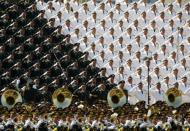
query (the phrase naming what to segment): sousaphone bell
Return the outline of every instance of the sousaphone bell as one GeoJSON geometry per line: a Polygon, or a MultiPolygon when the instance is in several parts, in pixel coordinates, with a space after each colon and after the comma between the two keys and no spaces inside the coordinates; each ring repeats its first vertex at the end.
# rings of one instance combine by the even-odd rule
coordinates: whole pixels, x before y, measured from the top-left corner
{"type": "Polygon", "coordinates": [[[67,107],[71,104],[72,100],[72,95],[70,91],[68,89],[64,88],[60,88],[56,90],[55,90],[52,96],[52,100],[54,105],[58,108],[59,108],[63,109],[67,107]]]}
{"type": "Polygon", "coordinates": [[[121,107],[125,104],[127,99],[126,98],[125,94],[122,90],[115,88],[113,89],[108,92],[107,99],[109,106],[113,108],[121,107]]]}
{"type": "Polygon", "coordinates": [[[169,106],[173,106],[175,108],[179,107],[182,103],[182,92],[176,88],[174,86],[173,88],[169,88],[166,92],[164,96],[164,98],[166,102],[168,105],[169,106]]]}
{"type": "Polygon", "coordinates": [[[4,93],[3,93],[1,97],[1,101],[2,105],[8,108],[9,109],[13,108],[16,103],[21,102],[22,102],[22,97],[18,91],[11,89],[6,90],[4,93]]]}

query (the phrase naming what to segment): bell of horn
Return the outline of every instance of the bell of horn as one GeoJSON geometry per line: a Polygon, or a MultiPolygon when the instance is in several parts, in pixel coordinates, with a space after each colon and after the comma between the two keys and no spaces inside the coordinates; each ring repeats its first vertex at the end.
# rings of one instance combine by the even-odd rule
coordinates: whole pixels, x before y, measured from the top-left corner
{"type": "Polygon", "coordinates": [[[72,95],[70,91],[68,89],[64,88],[60,88],[56,90],[55,90],[52,96],[52,100],[54,105],[58,108],[59,108],[63,109],[67,107],[71,104],[72,100],[72,95]]]}
{"type": "Polygon", "coordinates": [[[168,105],[169,106],[173,106],[175,108],[179,107],[182,103],[182,92],[176,88],[174,86],[173,88],[169,88],[166,92],[164,98],[166,102],[168,105]]]}
{"type": "Polygon", "coordinates": [[[115,88],[113,89],[108,92],[107,99],[109,106],[113,108],[121,107],[126,103],[126,99],[127,100],[125,95],[123,91],[119,89],[115,88]]]}
{"type": "Polygon", "coordinates": [[[21,102],[22,102],[22,98],[19,92],[15,90],[11,89],[9,89],[7,90],[3,93],[1,97],[1,101],[2,105],[8,108],[9,109],[13,108],[16,103],[21,102]]]}

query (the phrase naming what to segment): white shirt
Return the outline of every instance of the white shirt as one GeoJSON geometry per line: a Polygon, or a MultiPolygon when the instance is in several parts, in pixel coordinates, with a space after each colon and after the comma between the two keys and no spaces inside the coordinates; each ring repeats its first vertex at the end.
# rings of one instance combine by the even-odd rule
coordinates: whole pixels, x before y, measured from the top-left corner
{"type": "Polygon", "coordinates": [[[109,16],[105,18],[106,22],[106,26],[109,27],[114,27],[116,25],[117,21],[114,17],[112,20],[109,16]]]}
{"type": "Polygon", "coordinates": [[[181,27],[185,25],[185,20],[181,19],[182,20],[178,19],[180,18],[174,17],[174,21],[176,25],[176,27],[181,27]]]}
{"type": "Polygon", "coordinates": [[[177,83],[180,78],[179,76],[177,77],[174,76],[173,73],[169,75],[168,75],[170,79],[170,82],[172,85],[176,83],[176,81],[177,83]]]}
{"type": "Polygon", "coordinates": [[[115,5],[111,3],[112,4],[108,3],[105,3],[105,10],[110,11],[115,5]]]}
{"type": "Polygon", "coordinates": [[[129,11],[129,15],[131,16],[131,20],[132,18],[133,20],[139,17],[141,12],[142,11],[138,10],[137,11],[133,9],[132,9],[130,10],[129,11]]]}
{"type": "Polygon", "coordinates": [[[142,50],[144,46],[144,43],[143,42],[137,43],[136,41],[134,41],[130,43],[134,43],[132,45],[134,52],[136,52],[142,50]]]}
{"type": "Polygon", "coordinates": [[[91,14],[90,11],[86,11],[82,8],[81,8],[78,10],[80,18],[84,20],[88,18],[91,14]]]}
{"type": "Polygon", "coordinates": [[[182,82],[179,82],[179,88],[184,94],[189,88],[189,84],[187,82],[186,84],[182,82]]]}
{"type": "Polygon", "coordinates": [[[147,17],[150,19],[154,18],[158,16],[159,16],[159,12],[157,10],[155,13],[151,10],[150,9],[147,13],[147,17]]]}
{"type": "Polygon", "coordinates": [[[124,52],[124,56],[126,60],[132,59],[132,58],[134,54],[135,53],[131,51],[130,53],[127,49],[125,49],[121,51],[124,52]]]}
{"type": "Polygon", "coordinates": [[[158,27],[161,29],[163,27],[168,23],[166,23],[167,21],[165,18],[164,20],[159,17],[156,17],[155,19],[158,27]]]}
{"type": "Polygon", "coordinates": [[[168,6],[165,2],[164,4],[159,1],[155,3],[159,12],[160,12],[166,9],[167,6],[168,8],[168,6]]]}
{"type": "MultiPolygon", "coordinates": [[[[79,28],[82,35],[82,36],[86,36],[87,34],[90,30],[90,28],[89,27],[85,28],[82,24],[79,28]]],[[[89,39],[89,41],[90,41],[90,40],[89,39]]]]}
{"type": "Polygon", "coordinates": [[[73,12],[71,11],[69,11],[65,9],[64,9],[60,12],[62,12],[62,15],[66,21],[68,19],[73,15],[73,12]]]}
{"type": "Polygon", "coordinates": [[[87,43],[89,42],[85,43],[82,41],[80,43],[80,47],[81,51],[83,51],[90,47],[90,44],[87,43]]]}
{"type": "Polygon", "coordinates": [[[98,35],[93,35],[91,32],[86,34],[88,38],[91,43],[97,41],[98,39],[98,35]]]}
{"type": "Polygon", "coordinates": [[[89,8],[89,9],[91,12],[95,10],[97,7],[98,9],[99,4],[97,2],[93,3],[93,1],[88,1],[87,4],[89,8]]]}
{"type": "MultiPolygon", "coordinates": [[[[108,46],[106,43],[102,43],[102,45],[97,39],[96,43],[95,41],[96,49],[101,50],[105,50],[109,47],[108,46]]],[[[107,54],[107,50],[105,53],[107,54]]]]}
{"type": "Polygon", "coordinates": [[[127,43],[131,43],[134,39],[135,37],[132,33],[130,37],[125,31],[121,36],[123,37],[124,41],[129,42],[127,43]]]}
{"type": "Polygon", "coordinates": [[[117,55],[118,54],[114,51],[112,52],[111,50],[107,49],[108,50],[104,53],[106,53],[106,58],[107,56],[108,60],[113,59],[114,61],[114,59],[117,55]]]}
{"type": "Polygon", "coordinates": [[[172,83],[171,85],[169,81],[169,84],[166,84],[164,81],[164,79],[161,83],[160,81],[161,85],[161,87],[164,91],[165,92],[170,88],[174,87],[173,86],[172,83]]]}
{"type": "Polygon", "coordinates": [[[125,75],[126,73],[128,77],[129,76],[135,72],[135,68],[133,67],[130,68],[126,63],[125,70],[125,75]]]}
{"type": "Polygon", "coordinates": [[[165,66],[161,66],[160,68],[160,72],[162,72],[163,77],[165,77],[169,74],[171,73],[171,68],[170,67],[166,68],[165,66]]]}
{"type": "Polygon", "coordinates": [[[72,31],[73,33],[73,28],[71,27],[64,26],[63,29],[63,34],[66,35],[71,33],[72,31]]]}
{"type": "Polygon", "coordinates": [[[152,90],[151,88],[150,93],[150,98],[151,96],[150,101],[151,99],[150,103],[153,104],[157,102],[158,101],[164,101],[164,90],[160,89],[160,91],[157,89],[152,90]]]}
{"type": "Polygon", "coordinates": [[[139,22],[139,26],[143,28],[149,24],[149,19],[148,18],[144,19],[142,17],[138,19],[139,22]]]}
{"type": "Polygon", "coordinates": [[[112,35],[108,33],[106,33],[105,35],[104,33],[105,42],[109,44],[116,40],[117,40],[117,35],[113,34],[115,35],[112,35]]]}
{"type": "Polygon", "coordinates": [[[97,18],[100,19],[104,19],[106,17],[107,13],[107,11],[105,9],[104,11],[99,9],[99,7],[96,11],[97,15],[97,18]]]}
{"type": "Polygon", "coordinates": [[[153,69],[155,67],[159,66],[161,63],[162,62],[158,59],[160,58],[156,59],[158,60],[152,59],[150,63],[150,68],[153,69]]]}
{"type": "Polygon", "coordinates": [[[105,65],[107,74],[109,76],[116,73],[117,69],[117,67],[113,66],[112,67],[108,64],[105,65]]]}
{"type": "Polygon", "coordinates": [[[177,47],[176,43],[170,43],[168,40],[165,44],[167,49],[167,52],[170,53],[171,53],[177,49],[177,47]]]}
{"type": "Polygon", "coordinates": [[[91,17],[87,19],[89,23],[89,27],[92,28],[98,25],[96,24],[99,24],[100,20],[98,19],[94,19],[91,17]]]}
{"type": "Polygon", "coordinates": [[[163,79],[162,75],[161,74],[157,76],[155,73],[151,73],[150,75],[152,79],[151,80],[153,84],[155,84],[162,81],[163,79]]]}
{"type": "Polygon", "coordinates": [[[188,19],[190,15],[190,12],[189,14],[186,10],[182,10],[183,16],[184,19],[188,19]]]}
{"type": "Polygon", "coordinates": [[[98,56],[94,58],[98,61],[97,62],[98,67],[103,68],[101,67],[105,67],[105,66],[108,62],[109,61],[105,58],[103,58],[99,56],[98,56]]]}
{"type": "Polygon", "coordinates": [[[179,44],[183,42],[181,41],[184,41],[186,38],[186,34],[183,34],[183,37],[180,33],[179,35],[177,32],[172,35],[175,37],[175,43],[179,44]]]}
{"type": "Polygon", "coordinates": [[[123,25],[126,29],[132,24],[133,20],[129,18],[128,20],[125,18],[121,18],[122,22],[123,20],[123,25]]]}
{"type": "Polygon", "coordinates": [[[71,34],[71,39],[72,43],[76,43],[80,40],[81,36],[79,33],[78,37],[74,32],[72,33],[71,34]]]}
{"type": "Polygon", "coordinates": [[[126,11],[130,9],[131,7],[130,8],[131,4],[129,3],[127,3],[123,0],[116,0],[116,4],[119,3],[120,3],[121,9],[121,10],[126,11]],[[118,2],[117,3],[117,1],[118,1],[118,2]]]}
{"type": "Polygon", "coordinates": [[[36,5],[37,9],[38,10],[43,10],[47,7],[47,3],[40,1],[39,2],[38,1],[36,5]]]}
{"type": "Polygon", "coordinates": [[[113,42],[115,49],[117,52],[120,51],[122,51],[125,47],[126,49],[126,46],[124,42],[122,44],[118,42],[120,41],[116,40],[117,41],[113,42]]]}
{"type": "Polygon", "coordinates": [[[141,75],[140,77],[137,73],[135,73],[131,76],[133,76],[133,81],[136,85],[137,84],[141,82],[146,79],[145,76],[141,75]]]}
{"type": "Polygon", "coordinates": [[[165,12],[165,18],[168,19],[172,19],[176,14],[175,10],[172,11],[172,12],[166,9],[165,12]]]}
{"type": "Polygon", "coordinates": [[[164,25],[166,26],[164,27],[166,32],[165,32],[167,36],[169,36],[174,33],[176,32],[177,28],[176,24],[174,22],[174,24],[173,28],[167,24],[168,25],[164,25]]]}
{"type": "Polygon", "coordinates": [[[159,43],[157,42],[154,43],[150,41],[145,44],[148,45],[149,45],[149,50],[153,53],[158,51],[159,49],[159,43]]]}
{"type": "Polygon", "coordinates": [[[150,8],[151,4],[145,3],[141,1],[139,1],[138,4],[139,9],[142,11],[146,11],[150,8]]]}
{"type": "Polygon", "coordinates": [[[142,29],[139,24],[138,28],[137,26],[136,28],[134,25],[131,26],[133,34],[135,35],[139,34],[142,30],[142,29]]]}
{"type": "Polygon", "coordinates": [[[140,101],[145,101],[147,104],[148,98],[147,94],[148,96],[147,90],[143,89],[142,88],[142,92],[138,87],[133,87],[129,92],[129,103],[131,104],[135,104],[140,101]]]}
{"type": "Polygon", "coordinates": [[[55,7],[56,12],[57,12],[64,8],[64,3],[60,3],[59,1],[55,2],[56,1],[52,2],[53,4],[54,9],[55,7]]]}
{"type": "Polygon", "coordinates": [[[137,68],[145,61],[141,60],[139,62],[139,59],[135,58],[133,60],[134,67],[137,68]]]}
{"type": "Polygon", "coordinates": [[[150,36],[147,34],[146,36],[144,35],[141,36],[141,42],[144,43],[148,43],[146,42],[150,41],[150,36]]]}
{"type": "Polygon", "coordinates": [[[73,16],[69,17],[69,18],[71,22],[71,25],[74,27],[82,26],[81,23],[82,25],[82,21],[79,15],[79,18],[77,19],[73,16]]]}
{"type": "Polygon", "coordinates": [[[127,74],[125,74],[115,73],[115,79],[117,82],[117,83],[121,81],[125,81],[127,78],[128,77],[127,74]]]}
{"type": "Polygon", "coordinates": [[[153,29],[150,25],[148,26],[147,26],[149,34],[152,36],[157,34],[158,32],[159,34],[159,28],[157,26],[154,28],[153,29]]]}
{"type": "Polygon", "coordinates": [[[96,26],[96,32],[97,30],[100,34],[101,35],[102,35],[108,31],[108,29],[106,25],[104,29],[100,24],[96,26]]]}
{"type": "Polygon", "coordinates": [[[125,65],[125,61],[126,61],[124,57],[122,58],[124,59],[121,59],[117,56],[113,58],[114,61],[117,67],[120,67],[125,65]]]}
{"type": "Polygon", "coordinates": [[[90,50],[89,53],[90,58],[93,59],[96,57],[98,56],[96,55],[99,55],[98,51],[95,50],[95,51],[90,50]]]}
{"type": "Polygon", "coordinates": [[[158,53],[158,55],[161,61],[162,60],[163,60],[169,57],[169,55],[166,51],[165,53],[161,51],[158,53]]]}
{"type": "Polygon", "coordinates": [[[60,26],[61,24],[61,26],[65,23],[65,19],[62,17],[61,19],[57,17],[55,19],[55,27],[60,26]]]}
{"type": "Polygon", "coordinates": [[[177,69],[180,71],[178,72],[180,76],[183,76],[185,73],[190,71],[190,68],[187,66],[185,67],[180,64],[178,66],[177,64],[177,69]]]}
{"type": "Polygon", "coordinates": [[[173,7],[176,11],[183,9],[184,2],[183,4],[183,1],[181,5],[175,1],[175,2],[172,3],[173,7]]]}
{"type": "Polygon", "coordinates": [[[44,18],[48,19],[48,20],[55,17],[56,13],[56,11],[54,10],[47,9],[45,12],[44,18]]]}
{"type": "Polygon", "coordinates": [[[151,57],[152,56],[152,52],[150,50],[146,51],[145,50],[141,50],[141,55],[143,58],[146,57],[151,57]]]}
{"type": "Polygon", "coordinates": [[[168,62],[171,66],[175,67],[174,66],[178,64],[178,61],[176,57],[176,59],[172,59],[171,57],[168,58],[168,62]]]}
{"type": "Polygon", "coordinates": [[[70,1],[70,5],[73,9],[75,11],[80,10],[78,9],[82,8],[80,1],[78,4],[75,0],[75,3],[74,1],[70,1]]]}
{"type": "MultiPolygon", "coordinates": [[[[168,39],[167,40],[167,35],[165,35],[167,34],[163,35],[159,33],[157,35],[156,33],[157,42],[160,44],[158,45],[163,45],[168,39]]],[[[162,46],[160,46],[160,47],[161,47],[162,46]]]]}
{"type": "Polygon", "coordinates": [[[123,24],[122,28],[121,26],[120,28],[119,24],[116,24],[114,27],[115,33],[118,34],[122,34],[126,29],[123,24]]]}

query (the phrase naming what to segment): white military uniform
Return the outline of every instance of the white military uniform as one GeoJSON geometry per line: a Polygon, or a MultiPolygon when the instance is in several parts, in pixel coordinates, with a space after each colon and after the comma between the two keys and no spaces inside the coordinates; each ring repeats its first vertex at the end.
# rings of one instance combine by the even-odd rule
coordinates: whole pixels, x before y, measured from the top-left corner
{"type": "Polygon", "coordinates": [[[48,19],[48,20],[55,17],[56,13],[56,11],[52,9],[51,11],[51,9],[47,9],[45,12],[44,18],[48,19]]]}
{"type": "Polygon", "coordinates": [[[43,10],[47,7],[47,3],[40,1],[38,1],[36,5],[38,11],[39,10],[43,10]]]}
{"type": "Polygon", "coordinates": [[[65,23],[65,19],[63,17],[61,18],[55,17],[55,25],[54,26],[56,27],[61,25],[61,26],[65,23]]]}
{"type": "Polygon", "coordinates": [[[133,87],[129,92],[129,103],[131,104],[135,104],[140,101],[145,101],[147,104],[148,97],[147,93],[148,95],[147,90],[143,89],[141,90],[137,87],[133,87]]]}
{"type": "Polygon", "coordinates": [[[106,71],[108,75],[109,76],[116,73],[117,71],[117,67],[113,66],[112,67],[108,64],[106,64],[105,67],[106,67],[106,71]]]}
{"type": "Polygon", "coordinates": [[[62,10],[64,11],[61,11],[64,18],[64,19],[68,20],[66,19],[70,19],[68,18],[73,15],[73,11],[72,13],[70,9],[69,11],[65,9],[62,10]]]}
{"type": "Polygon", "coordinates": [[[97,64],[100,68],[105,67],[105,66],[108,62],[109,61],[105,58],[103,58],[99,56],[95,57],[96,61],[97,59],[97,64]]]}
{"type": "Polygon", "coordinates": [[[55,1],[52,2],[54,9],[55,7],[56,12],[57,12],[64,8],[64,3],[62,3],[58,1],[57,2],[55,1]]]}
{"type": "MultiPolygon", "coordinates": [[[[122,73],[124,74],[119,73],[115,73],[115,79],[117,82],[118,84],[118,82],[127,80],[127,76],[128,78],[127,74],[122,73]]],[[[124,72],[125,72],[125,71],[124,70],[124,72]]]]}
{"type": "Polygon", "coordinates": [[[81,5],[80,2],[78,3],[77,1],[73,2],[75,1],[70,1],[70,5],[73,9],[75,11],[79,10],[79,9],[83,7],[81,5]]]}
{"type": "Polygon", "coordinates": [[[150,103],[153,104],[157,102],[158,101],[164,101],[164,90],[160,89],[159,91],[157,88],[155,89],[156,88],[150,90],[150,95],[151,99],[150,97],[150,103]]]}
{"type": "Polygon", "coordinates": [[[189,84],[187,83],[179,82],[179,88],[184,94],[189,88],[189,84]]]}

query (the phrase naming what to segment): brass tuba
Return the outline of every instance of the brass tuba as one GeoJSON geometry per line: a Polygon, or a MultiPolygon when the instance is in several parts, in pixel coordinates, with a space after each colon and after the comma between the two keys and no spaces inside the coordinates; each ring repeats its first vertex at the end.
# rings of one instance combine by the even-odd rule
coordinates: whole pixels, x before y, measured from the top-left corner
{"type": "Polygon", "coordinates": [[[164,96],[164,98],[166,102],[168,105],[169,106],[173,106],[175,108],[179,107],[182,103],[182,92],[176,88],[174,86],[173,88],[169,88],[166,92],[164,96]]]}
{"type": "Polygon", "coordinates": [[[71,104],[72,100],[72,95],[70,91],[68,89],[64,88],[60,88],[56,90],[55,90],[52,96],[52,100],[54,105],[58,108],[62,108],[63,109],[67,107],[71,104]]]}
{"type": "Polygon", "coordinates": [[[125,104],[127,99],[124,92],[122,90],[115,88],[113,89],[108,92],[107,99],[109,106],[113,108],[121,107],[125,104]]]}
{"type": "Polygon", "coordinates": [[[8,108],[9,109],[13,108],[16,103],[21,102],[22,102],[22,97],[18,91],[11,89],[9,89],[5,91],[4,92],[1,97],[1,101],[2,105],[8,108]]]}

